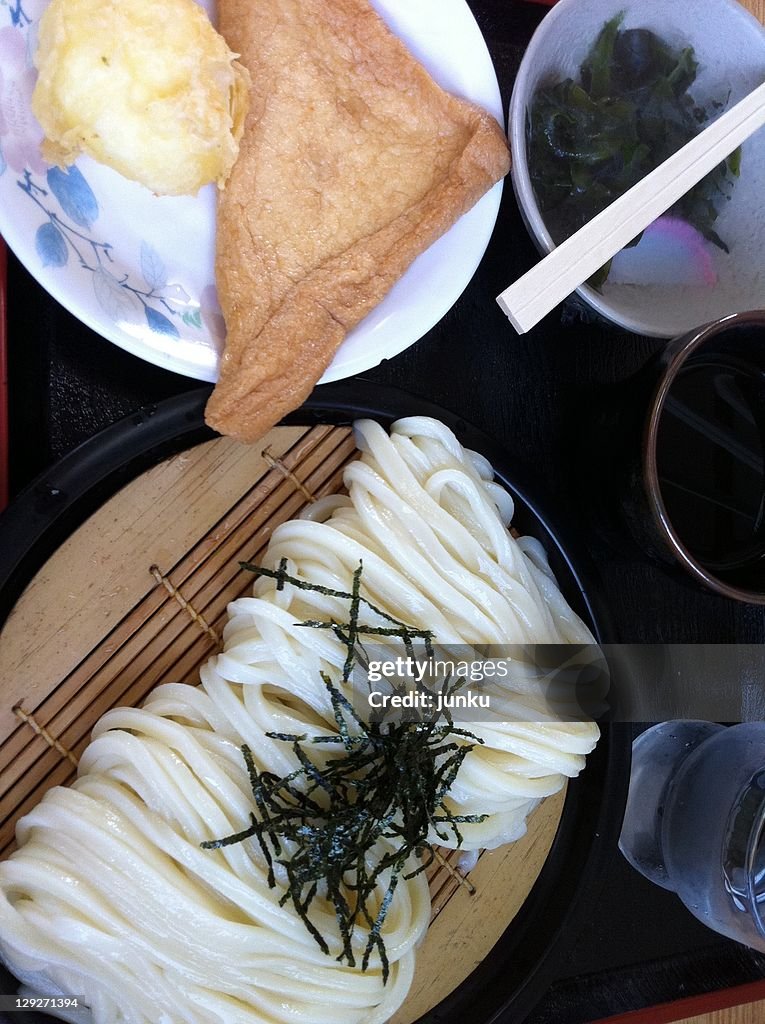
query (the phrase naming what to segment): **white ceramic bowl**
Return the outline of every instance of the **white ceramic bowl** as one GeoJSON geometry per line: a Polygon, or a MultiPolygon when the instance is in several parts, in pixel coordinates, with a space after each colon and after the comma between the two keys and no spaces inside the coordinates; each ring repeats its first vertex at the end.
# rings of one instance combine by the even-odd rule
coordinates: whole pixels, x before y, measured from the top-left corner
{"type": "MultiPolygon", "coordinates": [[[[577,76],[581,64],[605,22],[624,10],[624,28],[649,28],[676,47],[693,45],[700,70],[690,93],[703,105],[727,98],[732,105],[765,80],[765,28],[735,0],[559,0],[555,7],[545,16],[524,55],[512,95],[509,121],[513,160],[512,181],[524,220],[541,253],[555,248],[535,200],[527,164],[526,135],[527,109],[540,84],[577,76]]],[[[682,284],[638,285],[607,282],[600,293],[585,284],[578,292],[601,315],[629,330],[657,337],[671,337],[730,313],[761,306],[765,297],[765,128],[754,135],[744,146],[741,175],[715,226],[730,248],[730,255],[710,245],[710,253],[718,276],[715,287],[682,284]]]]}

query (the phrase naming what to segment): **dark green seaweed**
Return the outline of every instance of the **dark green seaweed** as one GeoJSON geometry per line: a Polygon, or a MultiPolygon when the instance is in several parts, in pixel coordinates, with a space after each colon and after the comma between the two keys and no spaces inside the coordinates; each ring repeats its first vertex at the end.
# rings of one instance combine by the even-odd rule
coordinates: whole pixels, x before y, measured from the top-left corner
{"type": "MultiPolygon", "coordinates": [[[[547,226],[556,244],[566,239],[696,135],[710,118],[710,112],[696,103],[690,91],[699,70],[692,46],[675,50],[649,29],[622,29],[623,13],[606,23],[579,70],[579,81],[568,79],[543,85],[533,98],[527,119],[528,163],[534,192],[547,226]]],[[[728,253],[728,246],[714,229],[722,204],[729,199],[740,172],[741,152],[739,148],[685,195],[668,213],[686,220],[709,241],[728,253]]],[[[606,281],[610,268],[607,264],[589,283],[598,288],[606,281]]],[[[727,100],[711,104],[717,113],[727,100]]]]}

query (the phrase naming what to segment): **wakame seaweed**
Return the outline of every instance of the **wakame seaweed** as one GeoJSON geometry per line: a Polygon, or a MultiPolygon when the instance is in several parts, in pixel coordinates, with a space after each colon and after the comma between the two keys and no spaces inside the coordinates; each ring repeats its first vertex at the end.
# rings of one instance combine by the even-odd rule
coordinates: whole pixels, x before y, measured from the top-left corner
{"type": "MultiPolygon", "coordinates": [[[[690,90],[697,77],[698,66],[693,48],[673,49],[655,33],[645,28],[622,30],[623,13],[618,15],[604,26],[579,71],[579,82],[569,79],[541,86],[534,96],[527,119],[528,164],[535,196],[555,244],[562,242],[699,133],[709,119],[709,111],[695,102],[690,90]]],[[[716,246],[728,253],[728,247],[715,229],[721,204],[729,199],[740,172],[741,152],[739,148],[688,192],[668,213],[685,220],[716,246]]],[[[589,282],[598,288],[606,281],[610,267],[606,266],[589,282]]],[[[728,99],[711,104],[718,112],[728,99]]]]}
{"type": "MultiPolygon", "coordinates": [[[[334,907],[342,948],[336,959],[354,967],[353,935],[357,923],[368,928],[368,938],[360,964],[364,971],[375,948],[379,952],[384,983],[390,973],[382,929],[400,877],[410,878],[428,868],[434,854],[428,838],[431,828],[440,839],[454,838],[461,844],[460,824],[485,821],[485,815],[453,815],[444,802],[466,756],[481,740],[439,715],[415,722],[362,721],[337,684],[323,674],[339,732],[328,737],[269,733],[269,737],[290,745],[300,766],[284,778],[258,769],[248,746],[241,747],[255,802],[248,829],[201,845],[211,850],[254,838],[268,866],[268,886],[277,887],[275,864],[280,865],[288,881],[279,905],[290,903],[324,953],[330,954],[329,945],[309,917],[310,904],[319,893],[334,907]],[[314,762],[304,745],[321,745],[329,751],[327,757],[314,762]],[[379,844],[376,863],[369,862],[368,853],[379,844]],[[378,885],[385,887],[381,902],[374,900],[378,885]]],[[[284,559],[276,571],[242,563],[242,568],[276,579],[279,590],[286,584],[349,601],[347,622],[304,622],[295,625],[331,629],[347,649],[341,684],[348,683],[358,656],[361,636],[397,637],[410,655],[414,639],[423,640],[427,654],[432,654],[432,634],[394,619],[361,596],[362,565],[354,573],[351,592],[334,590],[288,576],[284,559]],[[360,621],[361,608],[367,608],[389,624],[383,627],[369,626],[360,621]]]]}

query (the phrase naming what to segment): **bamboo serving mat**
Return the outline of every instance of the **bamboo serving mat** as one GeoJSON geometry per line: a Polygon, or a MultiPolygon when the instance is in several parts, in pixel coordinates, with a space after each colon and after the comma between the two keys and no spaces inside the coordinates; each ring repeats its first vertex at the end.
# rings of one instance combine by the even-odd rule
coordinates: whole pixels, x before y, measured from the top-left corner
{"type": "MultiPolygon", "coordinates": [[[[276,427],[257,448],[219,438],[168,459],[125,487],[96,512],[58,549],[25,590],[4,627],[0,645],[0,857],[13,851],[15,822],[38,802],[49,787],[70,783],[95,721],[111,706],[139,704],[153,687],[165,681],[198,682],[198,667],[219,648],[228,603],[252,588],[253,576],[239,569],[239,561],[258,561],[275,526],[295,516],[311,500],[341,489],[343,468],[356,454],[349,427],[276,427]]],[[[557,831],[564,793],[546,800],[532,817],[525,838],[499,851],[484,852],[467,878],[458,868],[459,852],[440,850],[429,872],[432,907],[431,927],[419,955],[417,975],[408,1001],[395,1018],[395,1024],[409,1024],[442,999],[480,963],[518,911],[536,879],[557,831]]]]}

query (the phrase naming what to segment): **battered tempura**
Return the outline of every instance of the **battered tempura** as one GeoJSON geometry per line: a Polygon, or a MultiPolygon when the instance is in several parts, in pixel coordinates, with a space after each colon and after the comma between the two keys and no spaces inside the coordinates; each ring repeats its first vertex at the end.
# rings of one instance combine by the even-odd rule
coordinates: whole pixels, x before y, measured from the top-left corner
{"type": "Polygon", "coordinates": [[[40,73],[31,104],[46,136],[42,155],[51,163],[68,164],[83,152],[160,194],[193,194],[210,181],[223,185],[235,160],[246,111],[248,76],[210,23],[204,10],[192,0],[53,0],[40,20],[38,51],[35,60],[40,73]]]}

